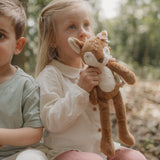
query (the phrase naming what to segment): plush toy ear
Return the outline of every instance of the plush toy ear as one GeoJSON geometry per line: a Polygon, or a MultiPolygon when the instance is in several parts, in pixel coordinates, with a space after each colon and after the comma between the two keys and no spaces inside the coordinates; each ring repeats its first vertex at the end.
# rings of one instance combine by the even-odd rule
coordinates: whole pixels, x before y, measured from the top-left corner
{"type": "Polygon", "coordinates": [[[108,36],[108,34],[106,30],[103,31],[97,34],[97,37],[102,40],[107,41],[105,42],[109,43],[108,36]]]}
{"type": "Polygon", "coordinates": [[[76,53],[80,54],[82,48],[84,44],[84,42],[83,41],[79,41],[78,39],[71,37],[69,37],[68,40],[68,42],[70,46],[76,53]]]}

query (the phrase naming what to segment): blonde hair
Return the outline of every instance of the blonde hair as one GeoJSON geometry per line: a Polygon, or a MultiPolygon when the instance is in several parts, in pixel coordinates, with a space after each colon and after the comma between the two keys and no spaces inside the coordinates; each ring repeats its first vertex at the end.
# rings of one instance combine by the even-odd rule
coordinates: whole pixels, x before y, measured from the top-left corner
{"type": "Polygon", "coordinates": [[[36,77],[44,68],[44,67],[52,61],[52,59],[57,57],[57,54],[55,48],[51,47],[52,42],[56,39],[55,34],[55,14],[59,11],[63,11],[63,10],[76,4],[83,3],[84,3],[87,5],[89,4],[82,0],[54,0],[50,2],[42,11],[39,18],[39,43],[37,59],[36,73],[36,77]]]}
{"type": "Polygon", "coordinates": [[[26,26],[26,22],[27,20],[25,11],[21,3],[17,0],[0,0],[0,16],[5,16],[11,18],[13,27],[14,27],[16,38],[17,39],[19,39],[24,33],[26,26]]]}

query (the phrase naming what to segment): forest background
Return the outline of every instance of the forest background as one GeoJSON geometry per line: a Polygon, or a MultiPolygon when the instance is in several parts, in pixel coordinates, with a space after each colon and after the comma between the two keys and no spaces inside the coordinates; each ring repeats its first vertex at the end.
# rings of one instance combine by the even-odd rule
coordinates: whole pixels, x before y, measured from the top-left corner
{"type": "MultiPolygon", "coordinates": [[[[122,61],[132,70],[134,71],[137,76],[137,83],[133,86],[124,85],[124,89],[126,93],[126,102],[128,122],[131,129],[136,138],[136,145],[132,147],[144,153],[148,160],[160,160],[160,85],[160,0],[123,0],[118,5],[118,14],[112,18],[107,18],[103,15],[101,6],[102,0],[88,0],[93,8],[93,13],[95,20],[95,32],[97,33],[103,30],[107,30],[108,31],[111,49],[111,53],[117,60],[122,61]]],[[[36,62],[36,58],[38,50],[38,19],[41,9],[52,0],[20,0],[25,7],[28,19],[28,26],[25,34],[26,40],[25,47],[20,55],[14,57],[12,63],[18,65],[28,73],[34,76],[36,62]]],[[[117,137],[117,127],[115,118],[115,114],[111,115],[112,119],[113,136],[117,137]]]]}

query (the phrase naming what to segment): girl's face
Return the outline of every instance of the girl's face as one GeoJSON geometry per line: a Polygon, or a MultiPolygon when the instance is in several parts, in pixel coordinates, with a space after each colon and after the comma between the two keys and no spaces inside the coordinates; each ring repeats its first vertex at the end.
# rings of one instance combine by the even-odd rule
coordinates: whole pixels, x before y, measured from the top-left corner
{"type": "Polygon", "coordinates": [[[84,4],[78,4],[80,5],[75,5],[57,13],[56,16],[55,20],[56,38],[55,42],[53,43],[56,48],[58,52],[59,59],[64,63],[71,66],[80,68],[81,63],[81,59],[79,55],[72,50],[68,43],[68,39],[69,37],[73,37],[77,38],[82,41],[84,41],[89,38],[93,35],[92,27],[91,26],[91,22],[87,8],[84,4]]]}

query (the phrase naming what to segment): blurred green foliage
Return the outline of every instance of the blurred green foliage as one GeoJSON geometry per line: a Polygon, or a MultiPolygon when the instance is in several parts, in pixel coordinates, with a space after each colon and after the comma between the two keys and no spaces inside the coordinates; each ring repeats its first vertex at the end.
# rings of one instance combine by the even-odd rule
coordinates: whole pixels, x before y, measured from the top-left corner
{"type": "MultiPolygon", "coordinates": [[[[130,0],[122,1],[119,5],[119,14],[115,18],[109,19],[104,18],[100,16],[101,7],[101,0],[88,0],[91,4],[93,8],[96,25],[96,33],[97,33],[103,30],[107,30],[109,35],[110,45],[112,49],[112,55],[119,60],[123,61],[128,64],[139,76],[143,78],[156,79],[160,79],[160,17],[160,5],[159,0],[130,0]]],[[[38,19],[41,9],[52,0],[21,0],[26,8],[26,12],[28,17],[28,25],[26,33],[26,44],[22,54],[18,57],[14,57],[13,63],[18,65],[23,68],[26,72],[30,73],[34,73],[36,63],[36,59],[38,44],[38,19]]]]}
{"type": "Polygon", "coordinates": [[[160,79],[160,41],[160,9],[159,11],[160,5],[159,0],[126,0],[125,3],[121,3],[119,7],[119,15],[115,18],[108,21],[104,20],[102,23],[103,27],[107,29],[109,33],[109,37],[111,41],[112,54],[119,59],[125,62],[131,64],[137,74],[142,78],[155,79],[160,79]]]}

